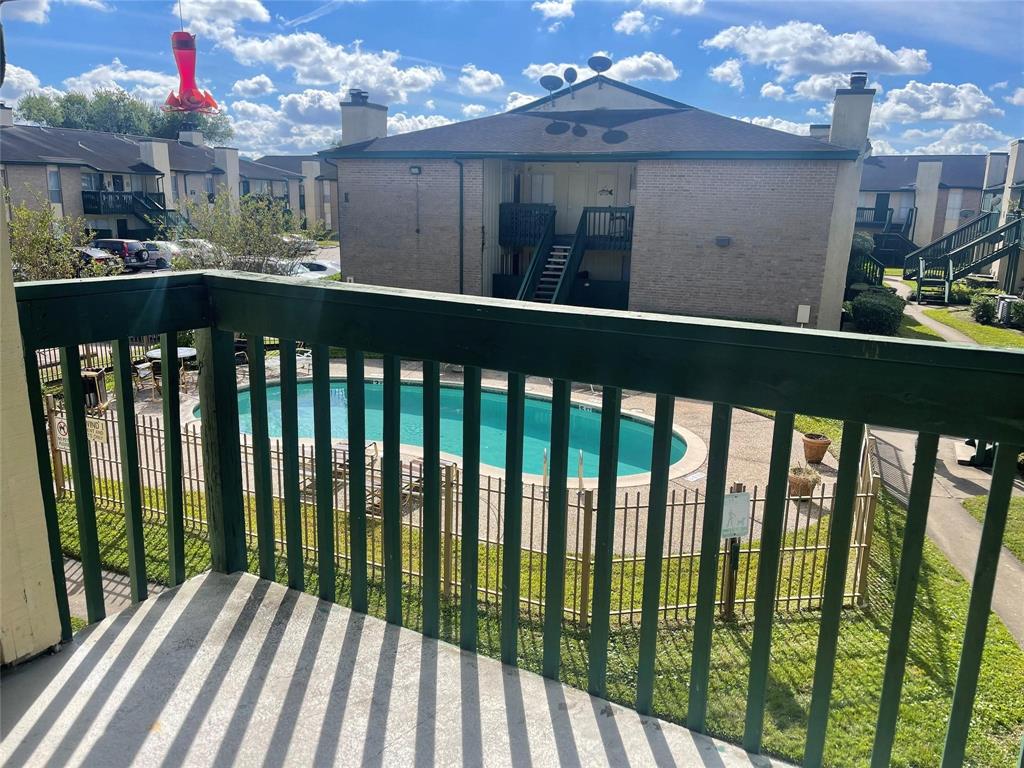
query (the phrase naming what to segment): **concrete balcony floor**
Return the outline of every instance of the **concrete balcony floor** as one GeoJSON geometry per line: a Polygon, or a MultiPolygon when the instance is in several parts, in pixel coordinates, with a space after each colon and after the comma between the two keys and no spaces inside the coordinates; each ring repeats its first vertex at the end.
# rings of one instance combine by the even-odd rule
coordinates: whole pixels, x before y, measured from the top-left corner
{"type": "Polygon", "coordinates": [[[27,663],[3,675],[1,761],[6,765],[359,765],[398,766],[458,765],[771,766],[769,758],[748,756],[741,749],[596,698],[528,672],[524,672],[250,575],[207,573],[83,631],[63,651],[27,663]]]}

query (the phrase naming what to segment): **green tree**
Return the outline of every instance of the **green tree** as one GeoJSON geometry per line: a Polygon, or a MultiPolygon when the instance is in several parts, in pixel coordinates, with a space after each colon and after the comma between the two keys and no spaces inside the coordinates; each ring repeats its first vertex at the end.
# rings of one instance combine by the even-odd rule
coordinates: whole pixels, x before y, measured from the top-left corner
{"type": "Polygon", "coordinates": [[[151,104],[135,97],[120,89],[101,89],[90,95],[76,92],[55,95],[38,93],[28,94],[19,101],[17,113],[20,120],[53,127],[84,129],[174,139],[187,121],[213,143],[223,143],[234,135],[226,115],[188,115],[181,113],[163,112],[151,104]]]}
{"type": "MultiPolygon", "coordinates": [[[[12,208],[9,232],[15,281],[67,279],[115,274],[122,272],[123,266],[117,258],[106,264],[85,263],[76,248],[86,245],[92,237],[84,218],[56,215],[53,206],[40,195],[31,206],[22,204],[12,208]]],[[[9,204],[9,195],[5,190],[3,204],[9,204]]]]}
{"type": "Polygon", "coordinates": [[[182,201],[180,210],[188,219],[193,230],[181,257],[175,260],[173,266],[177,269],[229,269],[272,274],[284,274],[290,271],[299,255],[296,244],[281,236],[294,230],[294,221],[282,201],[258,195],[246,195],[237,203],[222,185],[211,204],[203,197],[182,201]]]}

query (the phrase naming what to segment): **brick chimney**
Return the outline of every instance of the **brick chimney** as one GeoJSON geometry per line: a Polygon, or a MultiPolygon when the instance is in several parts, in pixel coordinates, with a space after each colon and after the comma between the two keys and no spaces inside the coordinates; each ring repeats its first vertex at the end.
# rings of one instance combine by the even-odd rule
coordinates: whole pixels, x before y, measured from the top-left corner
{"type": "Polygon", "coordinates": [[[10,127],[14,125],[13,113],[13,109],[0,101],[0,127],[10,127]]]}
{"type": "Polygon", "coordinates": [[[342,142],[343,146],[387,136],[387,106],[372,103],[368,102],[368,93],[358,88],[349,89],[349,100],[340,102],[342,113],[342,142]]]}

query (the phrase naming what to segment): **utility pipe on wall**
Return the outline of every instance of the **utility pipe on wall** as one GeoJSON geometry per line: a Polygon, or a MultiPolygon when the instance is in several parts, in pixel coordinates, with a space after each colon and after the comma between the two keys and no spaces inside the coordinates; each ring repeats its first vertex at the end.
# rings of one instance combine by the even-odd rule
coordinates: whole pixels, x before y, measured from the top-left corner
{"type": "Polygon", "coordinates": [[[463,161],[457,159],[452,160],[459,166],[459,203],[458,210],[459,232],[459,293],[464,294],[464,166],[463,161]]]}

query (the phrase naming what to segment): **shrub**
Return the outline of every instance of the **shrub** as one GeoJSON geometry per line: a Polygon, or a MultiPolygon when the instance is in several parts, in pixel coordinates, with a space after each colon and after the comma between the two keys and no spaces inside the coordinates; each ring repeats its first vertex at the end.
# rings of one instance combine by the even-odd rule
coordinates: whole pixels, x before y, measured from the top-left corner
{"type": "Polygon", "coordinates": [[[1013,327],[1021,329],[1024,329],[1024,301],[1019,301],[1010,304],[1008,314],[1008,324],[1013,327]]]}
{"type": "Polygon", "coordinates": [[[951,285],[950,296],[950,304],[966,305],[971,303],[974,292],[966,282],[962,281],[956,281],[951,285]]]}
{"type": "Polygon", "coordinates": [[[872,333],[884,335],[897,335],[906,302],[894,294],[884,290],[873,290],[861,294],[852,302],[852,312],[855,326],[858,331],[865,333],[872,333]]]}
{"type": "Polygon", "coordinates": [[[973,318],[977,323],[984,325],[990,325],[995,321],[997,312],[997,302],[993,296],[983,294],[975,297],[972,302],[970,311],[973,318]]]}

